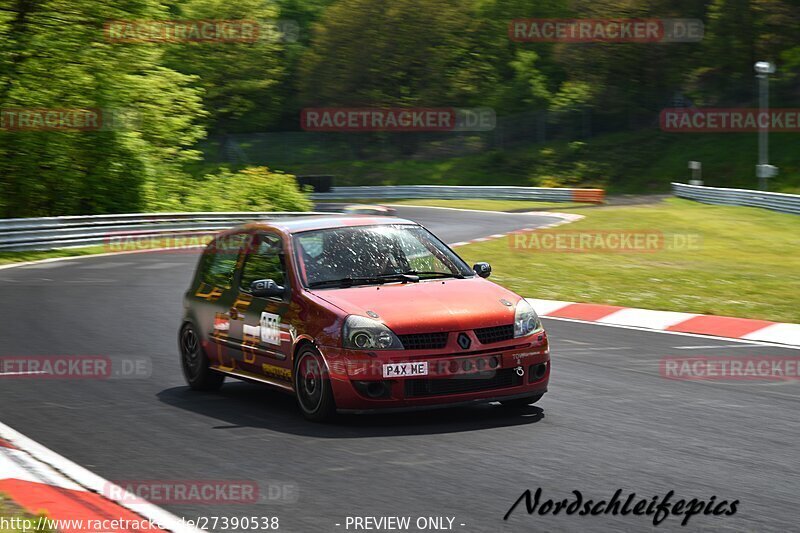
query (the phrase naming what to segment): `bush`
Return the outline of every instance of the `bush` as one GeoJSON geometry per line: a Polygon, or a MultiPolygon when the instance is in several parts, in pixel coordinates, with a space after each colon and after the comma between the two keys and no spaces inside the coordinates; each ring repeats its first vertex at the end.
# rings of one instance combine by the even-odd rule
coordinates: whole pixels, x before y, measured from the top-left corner
{"type": "Polygon", "coordinates": [[[266,167],[249,167],[235,173],[225,170],[215,175],[206,175],[188,195],[183,202],[188,211],[310,211],[313,205],[308,194],[300,188],[294,176],[273,171],[266,167]]]}

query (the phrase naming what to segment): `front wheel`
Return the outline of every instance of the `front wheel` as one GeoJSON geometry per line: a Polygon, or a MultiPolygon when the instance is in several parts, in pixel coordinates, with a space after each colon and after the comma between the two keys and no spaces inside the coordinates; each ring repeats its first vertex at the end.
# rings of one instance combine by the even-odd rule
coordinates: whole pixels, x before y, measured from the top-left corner
{"type": "Polygon", "coordinates": [[[307,347],[302,349],[297,359],[295,370],[294,382],[297,400],[304,417],[309,420],[316,422],[321,422],[331,419],[334,415],[336,410],[335,403],[330,382],[328,378],[325,364],[320,353],[311,347],[307,347]]]}
{"type": "Polygon", "coordinates": [[[198,336],[192,324],[186,322],[181,329],[179,339],[182,369],[186,380],[191,389],[203,391],[214,391],[219,389],[224,382],[225,376],[210,369],[208,357],[203,349],[198,336]]]}
{"type": "Polygon", "coordinates": [[[523,408],[535,403],[542,398],[543,394],[539,394],[532,396],[502,401],[500,402],[504,407],[513,408],[523,408]]]}

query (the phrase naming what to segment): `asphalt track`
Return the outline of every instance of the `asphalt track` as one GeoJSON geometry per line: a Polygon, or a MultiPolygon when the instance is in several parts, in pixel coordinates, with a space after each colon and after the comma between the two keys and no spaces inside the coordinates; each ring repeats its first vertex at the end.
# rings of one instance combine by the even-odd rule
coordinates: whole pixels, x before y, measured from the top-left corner
{"type": "MultiPolygon", "coordinates": [[[[538,405],[517,413],[492,405],[411,414],[342,417],[336,425],[310,424],[301,417],[291,397],[258,385],[229,381],[218,394],[192,393],[185,387],[178,365],[176,334],[181,314],[181,299],[196,261],[196,254],[150,253],[81,259],[0,270],[0,355],[108,355],[114,360],[148,357],[154,371],[149,379],[67,381],[7,378],[0,381],[0,421],[111,481],[156,480],[250,480],[259,484],[263,500],[256,504],[161,505],[179,516],[279,516],[282,532],[345,532],[346,516],[455,516],[454,532],[593,531],[797,531],[800,462],[798,458],[800,390],[799,382],[689,382],[660,378],[658,364],[664,356],[714,355],[798,357],[800,350],[545,319],[552,340],[553,368],[550,391],[538,405]],[[544,498],[567,499],[577,489],[588,499],[609,499],[618,488],[648,498],[675,490],[675,497],[741,501],[735,516],[694,516],[685,528],[672,516],[655,529],[649,517],[601,515],[596,517],[527,515],[521,505],[506,523],[502,517],[524,489],[542,488],[544,498]]],[[[553,221],[548,218],[402,207],[399,215],[422,221],[449,243],[553,221]]]]}

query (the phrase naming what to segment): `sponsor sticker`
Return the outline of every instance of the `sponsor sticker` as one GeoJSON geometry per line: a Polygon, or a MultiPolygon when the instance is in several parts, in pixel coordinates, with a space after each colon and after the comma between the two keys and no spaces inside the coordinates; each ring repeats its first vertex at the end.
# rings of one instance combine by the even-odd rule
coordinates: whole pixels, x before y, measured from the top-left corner
{"type": "Polygon", "coordinates": [[[270,344],[277,345],[281,345],[280,330],[280,317],[279,315],[266,312],[262,312],[260,320],[260,335],[261,341],[270,344]]]}

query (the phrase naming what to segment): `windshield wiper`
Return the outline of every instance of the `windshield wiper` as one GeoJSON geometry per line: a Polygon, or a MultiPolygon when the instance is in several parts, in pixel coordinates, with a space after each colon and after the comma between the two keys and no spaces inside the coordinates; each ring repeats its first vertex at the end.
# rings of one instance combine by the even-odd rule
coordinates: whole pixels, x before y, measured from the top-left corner
{"type": "Polygon", "coordinates": [[[395,274],[387,274],[378,276],[360,277],[348,277],[339,279],[327,280],[309,283],[309,288],[316,288],[336,286],[348,287],[361,284],[380,284],[394,282],[409,282],[414,283],[419,282],[419,276],[411,273],[399,273],[395,274]]]}
{"type": "Polygon", "coordinates": [[[450,278],[463,279],[466,277],[459,273],[450,273],[434,271],[418,271],[412,270],[404,273],[404,274],[416,276],[420,277],[443,278],[450,278]]]}

